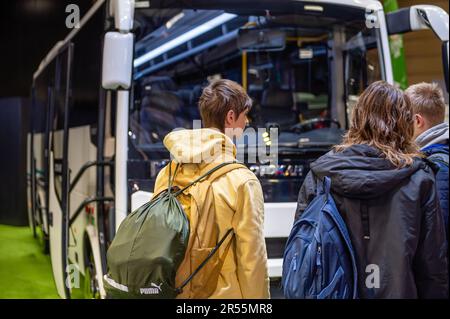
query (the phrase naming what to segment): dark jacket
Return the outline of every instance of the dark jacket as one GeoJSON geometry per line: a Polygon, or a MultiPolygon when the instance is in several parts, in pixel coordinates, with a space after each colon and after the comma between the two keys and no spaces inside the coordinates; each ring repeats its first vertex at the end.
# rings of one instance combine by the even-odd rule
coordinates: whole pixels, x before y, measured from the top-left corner
{"type": "Polygon", "coordinates": [[[439,211],[439,202],[436,192],[434,174],[429,166],[422,160],[417,157],[411,166],[400,169],[395,168],[388,160],[382,158],[379,151],[366,145],[356,145],[338,153],[331,151],[311,164],[311,170],[308,174],[300,191],[296,216],[297,218],[315,196],[317,181],[328,175],[331,179],[332,193],[339,211],[347,225],[354,248],[358,270],[358,292],[360,298],[448,298],[448,280],[445,233],[443,219],[439,211]],[[365,283],[368,275],[373,273],[366,273],[366,265],[376,264],[380,272],[380,288],[368,289],[365,283]],[[361,211],[367,212],[369,222],[367,227],[363,227],[361,211]],[[368,227],[370,238],[364,240],[364,231],[368,227]]]}
{"type": "MultiPolygon", "coordinates": [[[[446,228],[448,232],[448,215],[449,175],[449,125],[445,122],[440,124],[436,125],[423,132],[416,138],[416,143],[420,146],[421,150],[427,157],[427,158],[437,166],[436,175],[436,184],[442,213],[444,217],[446,228]]],[[[448,233],[447,234],[448,239],[448,233]]]]}
{"type": "Polygon", "coordinates": [[[448,220],[449,208],[448,204],[449,190],[449,150],[448,139],[446,144],[434,144],[427,147],[422,150],[429,160],[433,162],[438,168],[436,175],[436,185],[438,193],[440,203],[441,211],[442,212],[447,233],[447,240],[448,238],[448,220]]]}

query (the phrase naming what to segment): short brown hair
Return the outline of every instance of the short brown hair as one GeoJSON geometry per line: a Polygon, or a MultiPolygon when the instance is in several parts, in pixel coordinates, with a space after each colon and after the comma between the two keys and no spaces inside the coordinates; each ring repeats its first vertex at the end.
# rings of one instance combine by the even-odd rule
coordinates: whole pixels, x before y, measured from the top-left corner
{"type": "Polygon", "coordinates": [[[383,157],[390,161],[394,166],[400,168],[412,164],[414,156],[419,156],[419,152],[416,145],[413,141],[414,127],[414,113],[409,98],[399,89],[383,81],[378,81],[370,85],[362,94],[352,112],[351,127],[344,137],[343,143],[335,147],[335,151],[341,151],[355,144],[364,144],[369,145],[377,149],[381,152],[383,157]]]}
{"type": "Polygon", "coordinates": [[[224,124],[226,116],[230,110],[233,110],[238,117],[243,112],[250,109],[252,106],[252,100],[241,85],[233,81],[224,79],[212,81],[208,86],[203,89],[203,92],[199,100],[199,107],[202,120],[205,127],[214,127],[224,131],[224,124]]]}
{"type": "Polygon", "coordinates": [[[430,123],[430,125],[434,126],[443,122],[445,118],[445,103],[444,96],[442,91],[436,83],[427,83],[423,82],[423,83],[416,84],[409,87],[405,92],[410,99],[415,113],[424,116],[430,123]]]}

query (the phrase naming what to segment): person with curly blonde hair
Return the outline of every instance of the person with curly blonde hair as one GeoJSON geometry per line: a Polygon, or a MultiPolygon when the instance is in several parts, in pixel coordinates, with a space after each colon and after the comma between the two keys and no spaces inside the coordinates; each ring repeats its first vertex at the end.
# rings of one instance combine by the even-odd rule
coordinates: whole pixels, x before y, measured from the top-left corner
{"type": "Polygon", "coordinates": [[[342,143],[313,163],[299,194],[297,212],[297,219],[316,195],[316,185],[327,176],[331,179],[331,192],[340,213],[346,223],[355,252],[358,272],[358,297],[363,298],[448,298],[448,279],[444,222],[440,210],[433,171],[421,155],[414,141],[414,111],[409,98],[399,89],[383,81],[372,83],[362,94],[353,110],[349,129],[343,139],[342,143]],[[378,277],[374,284],[367,284],[372,269],[378,269],[378,277]]]}

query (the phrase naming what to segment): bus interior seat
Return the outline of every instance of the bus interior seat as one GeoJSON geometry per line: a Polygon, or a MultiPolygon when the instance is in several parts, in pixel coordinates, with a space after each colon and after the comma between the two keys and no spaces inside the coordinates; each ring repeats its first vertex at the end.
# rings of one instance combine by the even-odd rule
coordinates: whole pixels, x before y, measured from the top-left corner
{"type": "Polygon", "coordinates": [[[163,91],[175,91],[177,90],[177,86],[176,84],[171,77],[167,76],[152,76],[145,78],[142,82],[142,86],[144,87],[144,91],[146,92],[163,91]]]}
{"type": "Polygon", "coordinates": [[[190,129],[192,126],[192,121],[200,118],[198,107],[197,103],[192,103],[191,100],[192,93],[192,89],[179,89],[175,94],[181,99],[183,103],[183,107],[181,111],[181,116],[187,120],[191,122],[189,126],[190,129]]]}
{"type": "Polygon", "coordinates": [[[254,85],[250,85],[248,89],[248,94],[251,98],[253,102],[252,108],[248,114],[248,117],[250,121],[250,126],[257,128],[260,125],[264,125],[264,120],[262,116],[261,106],[260,102],[262,97],[262,93],[263,91],[261,87],[255,87],[254,85]]]}
{"type": "Polygon", "coordinates": [[[180,89],[175,92],[174,93],[182,100],[184,105],[187,106],[191,105],[190,104],[191,89],[180,89]]]}
{"type": "Polygon", "coordinates": [[[203,86],[201,85],[196,85],[190,90],[189,103],[186,105],[189,105],[188,111],[191,120],[201,120],[199,107],[198,103],[203,91],[203,86]]]}
{"type": "Polygon", "coordinates": [[[296,120],[297,118],[294,114],[294,99],[292,91],[280,88],[278,85],[270,85],[262,92],[261,103],[261,107],[263,111],[263,115],[266,122],[275,122],[279,124],[283,128],[289,127],[297,122],[296,120]]]}
{"type": "Polygon", "coordinates": [[[190,104],[193,105],[197,105],[198,107],[198,103],[203,91],[203,89],[202,85],[195,85],[191,92],[190,100],[190,104]]]}
{"type": "Polygon", "coordinates": [[[156,133],[158,139],[162,140],[164,136],[177,127],[186,127],[186,120],[181,116],[183,105],[183,101],[174,93],[169,91],[155,90],[152,89],[150,94],[145,96],[142,100],[141,114],[141,124],[147,131],[156,133]]]}

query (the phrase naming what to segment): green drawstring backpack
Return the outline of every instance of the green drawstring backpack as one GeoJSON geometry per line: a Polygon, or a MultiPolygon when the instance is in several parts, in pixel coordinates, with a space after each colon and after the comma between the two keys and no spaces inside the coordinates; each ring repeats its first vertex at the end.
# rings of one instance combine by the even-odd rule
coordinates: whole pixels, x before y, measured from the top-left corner
{"type": "Polygon", "coordinates": [[[108,273],[103,278],[104,287],[108,298],[152,298],[156,299],[163,298],[175,298],[216,252],[227,237],[233,233],[233,229],[228,230],[211,251],[180,287],[175,287],[175,279],[177,271],[185,256],[188,245],[190,232],[189,221],[177,196],[193,185],[206,179],[213,173],[221,168],[234,162],[225,162],[213,168],[183,188],[173,187],[173,183],[179,164],[176,166],[173,178],[171,172],[171,164],[169,164],[169,179],[168,188],[160,193],[153,199],[136,210],[126,217],[120,226],[107,252],[108,273]]]}

